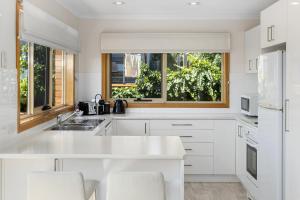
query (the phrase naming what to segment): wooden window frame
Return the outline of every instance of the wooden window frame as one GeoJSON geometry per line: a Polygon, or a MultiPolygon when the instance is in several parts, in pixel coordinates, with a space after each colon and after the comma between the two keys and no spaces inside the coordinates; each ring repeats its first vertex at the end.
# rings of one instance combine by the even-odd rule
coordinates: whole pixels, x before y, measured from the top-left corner
{"type": "MultiPolygon", "coordinates": [[[[22,11],[22,4],[21,0],[17,0],[16,5],[16,60],[17,76],[17,80],[18,84],[17,85],[18,89],[17,100],[17,129],[18,133],[20,133],[24,131],[40,124],[48,121],[54,118],[58,115],[64,113],[69,112],[74,110],[75,88],[75,55],[73,58],[73,62],[74,66],[72,70],[73,75],[72,80],[66,80],[68,81],[67,86],[68,84],[72,85],[73,90],[73,94],[66,97],[66,94],[64,93],[64,98],[65,103],[64,105],[56,106],[47,111],[43,111],[30,115],[25,116],[21,116],[20,111],[20,52],[20,45],[21,47],[20,40],[20,15],[22,11]]],[[[64,77],[66,73],[66,71],[65,70],[64,73],[64,77]]],[[[64,89],[65,89],[66,85],[63,85],[64,89]]],[[[66,62],[65,60],[64,63],[66,62]]]]}
{"type": "MultiPolygon", "coordinates": [[[[222,102],[177,102],[179,101],[173,102],[169,101],[159,102],[149,102],[145,103],[141,102],[130,102],[128,107],[131,108],[230,108],[229,94],[230,84],[229,80],[230,64],[230,53],[223,53],[223,66],[222,71],[223,69],[222,90],[222,102]]],[[[102,77],[102,95],[105,100],[109,101],[113,100],[109,98],[109,82],[110,84],[109,78],[109,54],[101,54],[102,77]]],[[[163,71],[163,82],[165,79],[165,74],[163,71]]],[[[167,88],[163,88],[164,91],[167,88]]],[[[165,85],[167,84],[162,84],[165,85]]]]}

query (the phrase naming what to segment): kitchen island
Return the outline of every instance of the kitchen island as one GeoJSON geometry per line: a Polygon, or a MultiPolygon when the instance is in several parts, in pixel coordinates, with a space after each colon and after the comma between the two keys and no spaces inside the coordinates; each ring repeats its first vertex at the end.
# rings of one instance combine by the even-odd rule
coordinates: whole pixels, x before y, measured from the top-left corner
{"type": "Polygon", "coordinates": [[[105,199],[106,183],[106,178],[109,173],[121,171],[158,171],[163,173],[166,184],[166,192],[167,200],[184,200],[184,160],[185,151],[179,137],[157,136],[94,136],[78,134],[59,134],[43,133],[32,138],[7,148],[0,149],[0,154],[2,173],[2,200],[26,200],[26,180],[28,172],[35,171],[81,171],[86,179],[93,179],[99,181],[100,185],[98,189],[98,199],[105,199]]]}

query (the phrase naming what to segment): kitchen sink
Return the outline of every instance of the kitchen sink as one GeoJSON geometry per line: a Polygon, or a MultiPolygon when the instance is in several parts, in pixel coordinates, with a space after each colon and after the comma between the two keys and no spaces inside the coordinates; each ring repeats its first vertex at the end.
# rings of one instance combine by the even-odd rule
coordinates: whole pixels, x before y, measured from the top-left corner
{"type": "Polygon", "coordinates": [[[49,128],[48,130],[57,131],[91,131],[93,130],[105,120],[101,119],[85,119],[77,118],[73,118],[67,120],[61,124],[57,124],[49,128]]]}

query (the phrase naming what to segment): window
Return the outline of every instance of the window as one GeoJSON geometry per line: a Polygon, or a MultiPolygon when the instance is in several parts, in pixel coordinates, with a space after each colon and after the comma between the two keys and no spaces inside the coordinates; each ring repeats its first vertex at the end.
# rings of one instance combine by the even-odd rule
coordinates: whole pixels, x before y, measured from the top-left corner
{"type": "Polygon", "coordinates": [[[102,56],[103,62],[103,75],[103,90],[108,99],[112,99],[121,98],[126,99],[130,102],[132,106],[153,107],[228,107],[228,88],[229,58],[229,54],[223,53],[148,53],[123,54],[106,54],[102,56]]]}
{"type": "Polygon", "coordinates": [[[43,112],[68,106],[73,106],[74,102],[74,54],[58,49],[54,49],[41,45],[25,41],[21,41],[20,44],[19,77],[19,86],[20,96],[19,100],[20,114],[21,119],[26,119],[33,116],[42,114],[43,112]]]}
{"type": "Polygon", "coordinates": [[[111,78],[111,98],[149,98],[153,99],[158,98],[162,98],[162,55],[160,54],[110,54],[111,78]]]}

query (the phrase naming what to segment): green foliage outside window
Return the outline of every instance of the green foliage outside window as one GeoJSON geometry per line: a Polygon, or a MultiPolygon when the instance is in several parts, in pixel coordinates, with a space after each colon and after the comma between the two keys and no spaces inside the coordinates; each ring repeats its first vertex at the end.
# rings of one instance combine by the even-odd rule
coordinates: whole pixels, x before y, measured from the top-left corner
{"type": "MultiPolygon", "coordinates": [[[[186,54],[187,64],[182,66],[177,65],[176,58],[184,54],[175,54],[171,56],[168,56],[167,79],[167,101],[221,101],[221,93],[222,85],[221,87],[222,77],[222,53],[190,53],[186,54]]],[[[112,87],[112,98],[161,98],[162,92],[162,81],[161,72],[149,69],[151,68],[147,64],[143,63],[140,68],[140,72],[135,81],[135,87],[112,87]]]]}
{"type": "Polygon", "coordinates": [[[27,111],[28,87],[28,73],[27,75],[28,69],[28,43],[21,43],[20,60],[20,110],[21,112],[25,112],[27,111]]]}

